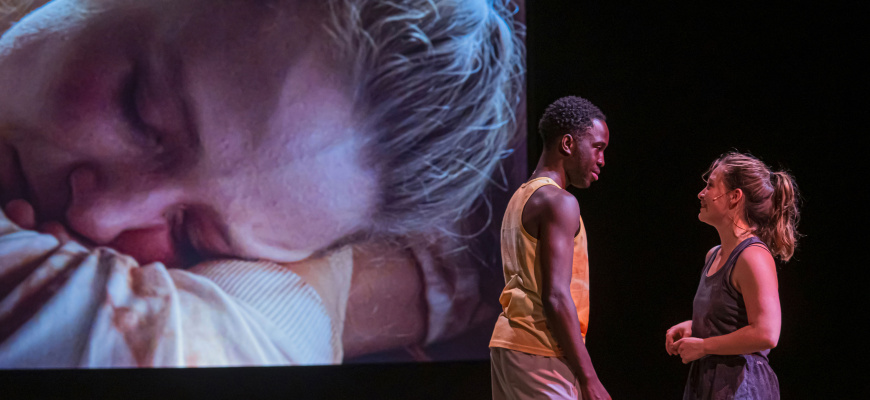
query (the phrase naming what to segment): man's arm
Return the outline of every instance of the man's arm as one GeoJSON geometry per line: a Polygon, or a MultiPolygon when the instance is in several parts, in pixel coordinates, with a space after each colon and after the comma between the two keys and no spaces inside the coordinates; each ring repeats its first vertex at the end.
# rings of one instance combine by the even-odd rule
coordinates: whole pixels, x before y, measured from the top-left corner
{"type": "Polygon", "coordinates": [[[539,221],[539,234],[537,246],[537,253],[541,260],[542,290],[542,301],[549,328],[557,341],[566,359],[578,378],[585,398],[600,399],[611,398],[600,382],[594,369],[581,335],[581,328],[577,315],[577,311],[570,292],[570,286],[573,263],[573,240],[575,233],[579,228],[579,209],[576,201],[568,192],[549,190],[539,193],[542,197],[539,221]]]}

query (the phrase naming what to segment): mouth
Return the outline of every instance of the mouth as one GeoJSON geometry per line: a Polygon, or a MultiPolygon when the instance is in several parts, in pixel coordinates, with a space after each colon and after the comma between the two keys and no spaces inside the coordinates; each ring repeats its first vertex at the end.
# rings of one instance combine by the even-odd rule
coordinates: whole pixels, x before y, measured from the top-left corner
{"type": "Polygon", "coordinates": [[[599,176],[600,172],[593,172],[591,173],[593,181],[597,181],[599,178],[599,176]]]}
{"type": "Polygon", "coordinates": [[[195,263],[194,256],[189,248],[176,242],[176,237],[172,233],[170,228],[166,226],[147,228],[125,231],[106,246],[136,259],[142,266],[154,262],[162,262],[167,268],[185,268],[195,263]]]}

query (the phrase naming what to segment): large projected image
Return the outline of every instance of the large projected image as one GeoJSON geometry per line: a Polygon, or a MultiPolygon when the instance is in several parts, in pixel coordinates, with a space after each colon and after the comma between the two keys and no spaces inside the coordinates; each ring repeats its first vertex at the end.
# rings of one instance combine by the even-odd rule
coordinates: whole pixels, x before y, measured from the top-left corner
{"type": "Polygon", "coordinates": [[[522,3],[493,0],[54,0],[0,0],[0,161],[0,368],[150,367],[308,365],[357,362],[485,358],[502,282],[497,235],[507,198],[526,177],[522,3]]]}

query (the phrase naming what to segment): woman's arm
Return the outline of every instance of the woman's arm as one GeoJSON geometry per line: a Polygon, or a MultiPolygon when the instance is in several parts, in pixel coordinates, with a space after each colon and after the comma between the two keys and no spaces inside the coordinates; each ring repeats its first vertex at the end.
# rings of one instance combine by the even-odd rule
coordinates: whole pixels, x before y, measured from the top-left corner
{"type": "Polygon", "coordinates": [[[748,317],[749,325],[729,334],[705,339],[693,338],[684,338],[674,343],[685,364],[709,354],[724,355],[746,354],[774,348],[777,344],[781,326],[781,312],[778,293],[778,282],[773,258],[767,250],[757,246],[751,246],[742,252],[736,263],[732,278],[733,285],[743,295],[748,317]]]}

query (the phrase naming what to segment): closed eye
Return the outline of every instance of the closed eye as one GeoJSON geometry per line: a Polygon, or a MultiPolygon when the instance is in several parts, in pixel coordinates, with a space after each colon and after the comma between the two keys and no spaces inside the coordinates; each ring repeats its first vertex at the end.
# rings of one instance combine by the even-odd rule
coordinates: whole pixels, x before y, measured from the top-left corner
{"type": "Polygon", "coordinates": [[[140,109],[140,104],[144,81],[143,71],[137,66],[132,69],[131,73],[127,76],[122,88],[119,101],[124,120],[128,123],[132,134],[130,135],[138,144],[149,147],[160,146],[159,136],[155,132],[143,118],[140,109]]]}

